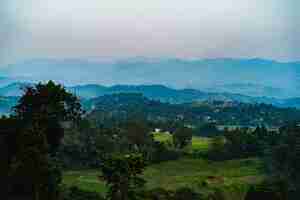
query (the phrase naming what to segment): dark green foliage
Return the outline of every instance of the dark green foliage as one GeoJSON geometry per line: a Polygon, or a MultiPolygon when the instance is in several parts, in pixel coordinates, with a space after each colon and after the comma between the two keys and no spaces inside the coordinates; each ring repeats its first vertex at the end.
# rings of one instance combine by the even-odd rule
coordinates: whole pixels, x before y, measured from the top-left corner
{"type": "Polygon", "coordinates": [[[97,193],[95,192],[90,192],[84,191],[76,187],[72,187],[64,191],[63,192],[63,196],[62,200],[105,200],[104,198],[97,193]]]}
{"type": "Polygon", "coordinates": [[[149,191],[144,191],[142,195],[143,198],[141,199],[154,200],[170,200],[171,198],[171,192],[166,190],[162,188],[156,188],[154,189],[153,189],[149,191]]]}
{"type": "Polygon", "coordinates": [[[281,129],[281,135],[279,144],[275,145],[270,151],[267,155],[266,164],[271,179],[278,183],[280,183],[281,189],[286,190],[288,195],[293,195],[300,192],[300,127],[296,124],[289,124],[281,129]]]}
{"type": "Polygon", "coordinates": [[[218,135],[222,133],[221,131],[217,129],[216,124],[212,123],[204,123],[204,124],[200,126],[194,131],[194,135],[206,137],[213,137],[218,135]]]}
{"type": "MultiPolygon", "coordinates": [[[[126,121],[131,118],[145,119],[162,125],[154,128],[159,128],[173,132],[174,128],[170,122],[174,122],[182,120],[189,124],[196,126],[201,126],[208,123],[210,125],[212,121],[217,124],[226,125],[257,126],[263,124],[276,127],[284,125],[286,121],[298,120],[300,117],[300,111],[293,108],[279,108],[271,105],[263,104],[251,104],[235,102],[216,102],[212,101],[177,104],[164,103],[146,98],[140,94],[130,94],[123,93],[119,94],[107,95],[93,99],[91,104],[95,105],[95,109],[89,114],[89,118],[93,119],[104,124],[113,126],[114,125],[113,121],[120,122],[126,121]]],[[[212,127],[201,127],[204,129],[208,129],[210,133],[198,132],[198,134],[204,134],[215,135],[219,133],[212,127]]]]}
{"type": "Polygon", "coordinates": [[[151,162],[155,163],[164,162],[162,161],[178,160],[181,155],[182,154],[178,151],[176,151],[173,149],[168,148],[163,142],[155,142],[154,145],[154,152],[152,157],[151,162]]]}
{"type": "Polygon", "coordinates": [[[65,130],[65,135],[59,150],[59,156],[66,168],[90,168],[99,167],[101,163],[100,157],[104,154],[114,154],[112,153],[124,154],[133,152],[142,154],[148,162],[158,162],[177,159],[180,154],[172,149],[167,148],[165,144],[155,141],[151,133],[150,126],[147,122],[148,121],[136,120],[127,121],[116,125],[112,128],[97,125],[95,122],[84,119],[77,124],[65,130]]]}
{"type": "Polygon", "coordinates": [[[121,125],[121,129],[123,130],[121,133],[128,141],[131,147],[132,148],[138,151],[142,151],[144,146],[145,146],[152,143],[152,137],[150,133],[150,129],[149,128],[145,122],[140,120],[139,121],[133,120],[135,121],[128,121],[126,122],[121,125]]]}
{"type": "Polygon", "coordinates": [[[77,120],[81,118],[82,112],[80,103],[78,99],[70,93],[66,92],[62,85],[58,85],[51,81],[50,81],[45,84],[40,83],[32,87],[30,86],[25,89],[25,93],[19,100],[18,104],[14,108],[15,116],[19,119],[25,124],[29,124],[33,122],[38,122],[45,130],[46,135],[50,150],[57,148],[63,135],[63,128],[60,123],[64,121],[77,120]]]}
{"type": "MultiPolygon", "coordinates": [[[[267,199],[274,200],[288,200],[285,193],[279,183],[263,182],[263,183],[256,185],[251,186],[249,189],[245,198],[245,200],[267,199]]],[[[291,200],[293,199],[288,199],[291,200]]]]}
{"type": "Polygon", "coordinates": [[[202,196],[191,189],[189,188],[180,188],[176,190],[173,197],[174,200],[200,200],[203,198],[201,198],[202,196]]]}
{"type": "Polygon", "coordinates": [[[61,180],[61,174],[59,169],[56,165],[56,162],[51,162],[52,160],[48,153],[48,146],[45,134],[42,127],[38,126],[38,124],[34,124],[34,126],[24,129],[22,133],[18,134],[17,139],[17,148],[16,153],[11,163],[10,170],[10,178],[15,181],[19,185],[23,185],[24,192],[32,195],[35,200],[44,199],[55,199],[57,195],[58,191],[58,186],[61,180]]]}
{"type": "Polygon", "coordinates": [[[275,145],[279,140],[278,133],[276,132],[271,132],[266,129],[267,128],[262,127],[258,127],[253,131],[252,131],[248,129],[237,129],[233,131],[226,131],[224,134],[226,142],[225,145],[225,151],[228,157],[231,158],[241,158],[258,156],[262,157],[265,153],[269,146],[275,145]]]}
{"type": "Polygon", "coordinates": [[[138,154],[127,154],[125,155],[115,155],[105,156],[102,160],[101,170],[102,172],[102,177],[106,182],[109,188],[109,193],[108,191],[107,197],[112,200],[133,200],[136,198],[137,190],[142,189],[146,181],[139,176],[142,174],[146,166],[146,163],[142,155],[138,154]]]}
{"type": "Polygon", "coordinates": [[[6,117],[1,117],[3,118],[0,118],[0,154],[0,188],[1,188],[0,192],[0,196],[4,198],[8,198],[9,186],[8,181],[9,183],[9,174],[10,164],[11,158],[15,151],[15,140],[14,140],[16,133],[15,129],[13,125],[15,121],[11,119],[6,117]]]}
{"type": "Polygon", "coordinates": [[[1,147],[6,152],[4,156],[8,164],[6,171],[7,175],[6,178],[8,188],[6,192],[15,195],[21,195],[30,196],[36,200],[50,200],[57,199],[59,185],[61,181],[61,171],[56,156],[56,152],[64,133],[64,129],[61,124],[65,121],[76,121],[81,118],[82,112],[80,104],[77,98],[66,91],[61,85],[56,85],[54,82],[50,81],[45,84],[40,83],[34,86],[27,87],[24,94],[19,100],[18,104],[15,106],[13,115],[7,118],[0,119],[0,136],[6,145],[1,147]]]}
{"type": "Polygon", "coordinates": [[[191,143],[192,138],[193,134],[193,130],[190,128],[188,128],[183,126],[179,128],[173,133],[173,142],[175,147],[179,149],[181,149],[185,147],[186,146],[191,143]]]}
{"type": "Polygon", "coordinates": [[[147,191],[143,191],[143,194],[140,195],[140,199],[147,200],[205,200],[203,199],[207,200],[201,194],[197,193],[191,189],[186,187],[185,187],[172,191],[166,190],[162,188],[157,188],[147,191]]]}
{"type": "Polygon", "coordinates": [[[105,151],[109,151],[114,148],[114,142],[111,138],[112,133],[102,129],[95,127],[95,125],[87,120],[83,119],[78,123],[72,126],[65,130],[64,138],[61,145],[59,149],[59,156],[62,161],[65,168],[90,168],[99,167],[100,163],[100,155],[105,151]]]}

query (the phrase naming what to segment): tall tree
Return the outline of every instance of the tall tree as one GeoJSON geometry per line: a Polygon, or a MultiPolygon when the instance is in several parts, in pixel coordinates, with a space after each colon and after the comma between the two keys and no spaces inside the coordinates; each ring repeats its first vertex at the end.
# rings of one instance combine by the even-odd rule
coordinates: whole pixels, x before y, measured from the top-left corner
{"type": "Polygon", "coordinates": [[[63,135],[63,131],[62,122],[67,121],[80,119],[81,115],[83,114],[83,110],[81,109],[81,105],[78,98],[72,94],[66,91],[62,85],[56,84],[52,81],[48,81],[46,84],[40,83],[34,86],[30,86],[25,89],[25,93],[19,100],[18,104],[14,108],[15,116],[21,120],[25,125],[32,124],[33,122],[37,123],[44,128],[49,146],[50,150],[55,150],[58,146],[63,135]]]}
{"type": "Polygon", "coordinates": [[[142,188],[145,184],[145,180],[139,176],[142,174],[146,166],[146,162],[141,154],[128,154],[124,155],[120,154],[113,155],[107,156],[103,158],[103,163],[101,167],[102,173],[102,177],[106,182],[109,187],[109,191],[108,192],[107,197],[112,200],[128,200],[135,199],[136,193],[137,190],[142,188]]]}
{"type": "Polygon", "coordinates": [[[193,131],[192,129],[187,127],[181,126],[181,127],[176,129],[176,130],[173,134],[173,140],[175,147],[181,149],[185,147],[186,146],[191,143],[192,139],[193,131]]]}
{"type": "Polygon", "coordinates": [[[39,127],[37,123],[23,130],[21,134],[18,134],[17,141],[17,149],[16,154],[12,162],[11,167],[11,172],[12,176],[19,184],[21,183],[25,185],[25,187],[31,186],[32,188],[27,189],[33,191],[34,200],[40,200],[41,198],[42,189],[48,184],[49,168],[48,151],[48,147],[47,143],[42,127],[39,127]]]}
{"type": "Polygon", "coordinates": [[[33,191],[35,200],[44,199],[55,199],[55,193],[61,180],[61,173],[55,161],[55,154],[62,138],[64,134],[64,128],[63,123],[67,121],[78,121],[81,117],[83,113],[78,99],[73,95],[66,91],[64,87],[51,81],[44,84],[42,83],[25,88],[25,93],[20,99],[18,103],[14,108],[14,114],[10,118],[15,120],[13,124],[16,129],[9,133],[10,138],[9,148],[12,153],[10,167],[10,171],[13,178],[12,181],[16,183],[24,189],[30,192],[33,191]],[[47,194],[46,197],[41,197],[41,194],[47,194]]]}

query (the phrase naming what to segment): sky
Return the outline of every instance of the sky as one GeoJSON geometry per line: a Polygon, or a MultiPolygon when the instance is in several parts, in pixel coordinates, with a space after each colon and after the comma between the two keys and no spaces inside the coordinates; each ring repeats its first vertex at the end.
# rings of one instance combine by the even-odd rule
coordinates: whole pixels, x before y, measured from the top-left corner
{"type": "Polygon", "coordinates": [[[212,58],[227,57],[235,58],[256,57],[285,61],[300,60],[300,15],[298,11],[300,7],[300,0],[150,0],[18,0],[0,0],[0,67],[10,63],[14,63],[26,60],[41,58],[55,58],[62,59],[69,58],[92,59],[142,57],[212,58]]]}

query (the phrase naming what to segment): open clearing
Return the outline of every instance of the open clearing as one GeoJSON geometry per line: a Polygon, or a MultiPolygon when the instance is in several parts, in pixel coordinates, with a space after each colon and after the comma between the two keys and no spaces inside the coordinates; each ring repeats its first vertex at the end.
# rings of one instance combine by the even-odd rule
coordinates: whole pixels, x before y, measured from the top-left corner
{"type": "MultiPolygon", "coordinates": [[[[150,189],[161,187],[165,189],[172,190],[183,187],[187,187],[192,188],[196,191],[209,192],[213,188],[224,188],[228,193],[230,199],[243,199],[230,196],[233,195],[245,195],[248,186],[262,181],[264,177],[261,169],[262,163],[257,159],[246,159],[222,161],[217,162],[199,158],[199,159],[185,157],[178,160],[163,162],[159,164],[152,165],[147,168],[143,176],[147,182],[146,187],[150,189]]],[[[107,188],[104,182],[98,177],[101,175],[100,170],[85,170],[65,171],[63,179],[63,183],[68,186],[77,186],[83,190],[94,191],[104,194],[106,192],[107,188]]],[[[199,151],[206,152],[210,149],[211,138],[193,137],[192,142],[185,150],[186,152],[199,151]]],[[[154,138],[159,141],[171,144],[172,142],[172,135],[165,133],[155,133],[154,138]]]]}
{"type": "MultiPolygon", "coordinates": [[[[172,190],[182,187],[190,187],[200,191],[204,186],[208,188],[211,186],[227,186],[254,183],[261,181],[263,177],[260,171],[261,163],[258,159],[252,159],[232,160],[220,162],[213,162],[202,159],[196,159],[184,158],[174,161],[169,161],[147,167],[143,177],[148,181],[146,187],[150,189],[160,187],[172,190]]],[[[80,170],[76,171],[65,171],[63,179],[63,183],[69,186],[77,186],[84,190],[95,191],[102,193],[106,192],[106,186],[99,178],[100,174],[100,170],[80,170]]]]}
{"type": "MultiPolygon", "coordinates": [[[[211,139],[206,137],[201,137],[193,136],[192,140],[192,144],[187,147],[186,148],[187,151],[208,151],[211,143],[211,139]]],[[[171,134],[162,132],[163,133],[153,133],[154,139],[158,141],[163,142],[170,145],[173,141],[172,136],[171,134]]]]}

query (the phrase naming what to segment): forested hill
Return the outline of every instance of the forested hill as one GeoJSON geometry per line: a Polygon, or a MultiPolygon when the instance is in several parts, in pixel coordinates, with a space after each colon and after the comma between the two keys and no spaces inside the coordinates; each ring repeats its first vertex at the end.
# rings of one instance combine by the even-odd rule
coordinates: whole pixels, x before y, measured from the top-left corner
{"type": "Polygon", "coordinates": [[[215,101],[210,101],[176,104],[171,104],[149,99],[141,94],[133,93],[122,93],[118,94],[106,95],[90,100],[86,106],[89,106],[92,110],[89,115],[89,117],[100,121],[115,119],[113,120],[123,120],[132,117],[143,117],[155,121],[183,120],[193,124],[211,122],[222,125],[241,125],[254,126],[263,124],[269,126],[281,126],[287,121],[296,121],[300,120],[300,111],[293,108],[280,108],[266,104],[250,104],[237,102],[215,101]]]}
{"type": "Polygon", "coordinates": [[[258,97],[244,95],[236,93],[222,92],[213,92],[203,91],[192,89],[175,89],[167,87],[163,85],[117,85],[109,87],[98,85],[83,85],[79,86],[69,87],[68,90],[80,97],[87,99],[91,98],[95,98],[100,96],[113,94],[124,93],[141,93],[146,97],[151,99],[158,100],[163,102],[176,103],[183,103],[197,101],[209,101],[213,100],[220,101],[236,101],[246,103],[261,103],[270,104],[274,105],[278,107],[300,107],[300,98],[293,98],[281,99],[269,97],[261,96],[256,96],[258,97]]]}
{"type": "MultiPolygon", "coordinates": [[[[291,98],[283,99],[264,96],[249,96],[238,93],[228,92],[212,92],[216,90],[211,89],[207,91],[204,91],[192,89],[176,89],[164,86],[165,85],[122,85],[106,86],[94,84],[86,84],[77,86],[67,87],[66,89],[76,95],[85,100],[87,99],[96,98],[100,96],[107,95],[122,93],[141,93],[146,97],[150,99],[158,100],[162,102],[177,103],[175,104],[186,103],[196,101],[210,101],[214,100],[219,101],[234,101],[246,103],[260,103],[271,104],[278,107],[295,107],[300,108],[300,98],[291,98]]],[[[15,82],[6,86],[0,87],[0,96],[19,96],[23,93],[22,89],[27,85],[27,86],[32,84],[30,83],[15,82]]]]}

